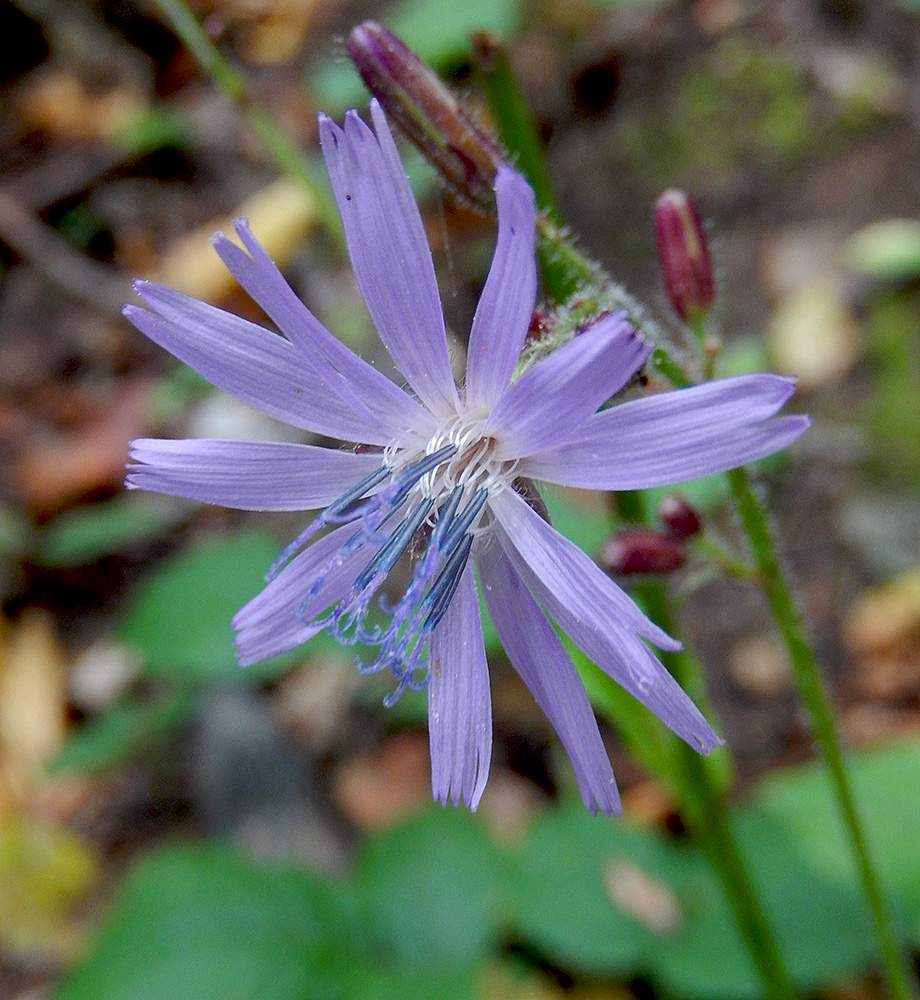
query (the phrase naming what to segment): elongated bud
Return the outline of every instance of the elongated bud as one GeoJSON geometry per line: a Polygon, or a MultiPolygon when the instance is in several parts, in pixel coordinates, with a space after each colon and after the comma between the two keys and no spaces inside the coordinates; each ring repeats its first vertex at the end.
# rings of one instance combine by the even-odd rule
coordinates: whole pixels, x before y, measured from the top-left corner
{"type": "Polygon", "coordinates": [[[665,287],[673,308],[684,321],[691,321],[707,313],[713,304],[715,290],[710,256],[707,241],[699,215],[693,202],[685,192],[677,189],[670,189],[661,195],[655,204],[654,217],[658,251],[665,287]]]}
{"type": "Polygon", "coordinates": [[[636,574],[667,573],[679,568],[687,561],[683,541],[648,528],[630,528],[619,532],[607,539],[601,551],[600,562],[609,573],[624,575],[636,574]]]}
{"type": "Polygon", "coordinates": [[[702,520],[697,511],[680,494],[672,494],[663,498],[658,505],[656,512],[658,518],[668,529],[671,535],[682,540],[689,538],[699,533],[702,527],[702,520]]]}
{"type": "Polygon", "coordinates": [[[461,196],[486,210],[494,209],[494,178],[499,167],[507,162],[496,138],[474,119],[435,72],[398,38],[377,22],[367,21],[354,28],[348,38],[348,50],[367,87],[377,98],[390,118],[406,136],[441,173],[448,184],[461,196]]]}

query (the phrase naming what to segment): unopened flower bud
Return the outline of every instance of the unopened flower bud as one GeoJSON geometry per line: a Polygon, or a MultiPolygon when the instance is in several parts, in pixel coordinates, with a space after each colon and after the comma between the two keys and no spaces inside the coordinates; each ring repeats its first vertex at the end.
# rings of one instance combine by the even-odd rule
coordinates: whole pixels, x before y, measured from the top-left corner
{"type": "Polygon", "coordinates": [[[630,528],[619,532],[608,539],[602,548],[600,562],[609,573],[624,575],[635,574],[667,573],[679,568],[687,561],[683,541],[648,528],[630,528]]]}
{"type": "Polygon", "coordinates": [[[395,122],[405,135],[441,173],[447,183],[462,197],[487,210],[494,209],[494,178],[499,167],[508,162],[496,138],[477,122],[436,73],[397,37],[375,21],[367,21],[354,28],[348,38],[348,50],[368,89],[376,96],[391,120],[395,122]]]}
{"type": "Polygon", "coordinates": [[[714,280],[706,236],[698,213],[693,202],[684,191],[671,189],[661,195],[655,204],[654,219],[659,259],[667,294],[674,309],[683,320],[691,321],[708,312],[714,302],[714,280]]]}
{"type": "Polygon", "coordinates": [[[702,527],[702,521],[700,516],[694,508],[680,494],[672,494],[663,498],[659,504],[656,511],[657,517],[668,529],[673,536],[682,540],[689,538],[699,533],[702,527]]]}

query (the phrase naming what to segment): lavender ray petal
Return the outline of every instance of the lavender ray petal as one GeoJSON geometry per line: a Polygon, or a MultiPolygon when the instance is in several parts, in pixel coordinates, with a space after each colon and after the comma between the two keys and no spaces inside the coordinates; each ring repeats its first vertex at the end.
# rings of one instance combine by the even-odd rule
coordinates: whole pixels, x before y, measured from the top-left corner
{"type": "Polygon", "coordinates": [[[310,620],[320,614],[347,594],[357,575],[379,546],[372,544],[348,554],[339,562],[334,562],[336,554],[359,529],[353,523],[336,529],[324,536],[295,558],[257,595],[234,616],[233,626],[237,633],[235,643],[240,664],[247,666],[295,648],[314,637],[323,627],[310,620]],[[311,589],[332,562],[332,567],[315,595],[310,596],[311,589]]]}
{"type": "Polygon", "coordinates": [[[384,445],[392,439],[378,421],[365,419],[337,394],[338,386],[323,380],[304,364],[302,353],[286,339],[237,316],[151,282],[137,282],[135,287],[154,312],[131,305],[124,307],[123,314],[141,332],[218,387],[264,413],[293,426],[348,440],[384,445]]]}
{"type": "Polygon", "coordinates": [[[605,617],[595,618],[587,615],[583,607],[574,612],[533,572],[503,533],[502,545],[508,557],[540,604],[589,659],[650,710],[677,735],[698,751],[705,754],[724,742],[714,731],[691,699],[664,666],[632,631],[605,617]]]}
{"type": "Polygon", "coordinates": [[[436,414],[443,417],[457,410],[459,399],[451,371],[443,314],[431,255],[420,216],[385,117],[375,101],[370,105],[377,135],[352,111],[347,114],[342,130],[326,116],[320,116],[320,141],[345,230],[353,267],[367,307],[386,348],[421,400],[436,414]]]}
{"type": "Polygon", "coordinates": [[[381,454],[362,454],[292,443],[203,439],[185,440],[138,439],[132,442],[126,486],[155,491],[237,509],[269,511],[312,510],[325,507],[381,465],[381,454]]]}
{"type": "Polygon", "coordinates": [[[773,417],[793,392],[794,380],[774,375],[763,374],[731,378],[624,403],[593,416],[578,435],[557,447],[529,456],[520,467],[524,475],[566,485],[605,490],[627,490],[669,485],[734,468],[789,446],[811,425],[806,416],[773,417]]]}
{"type": "Polygon", "coordinates": [[[247,219],[236,219],[234,226],[245,251],[220,233],[212,241],[218,255],[243,288],[262,308],[283,333],[304,355],[304,364],[311,367],[325,381],[338,385],[340,395],[349,401],[355,412],[364,414],[366,419],[382,423],[393,438],[404,434],[407,428],[417,428],[426,439],[433,430],[431,415],[396,384],[357,355],[328,331],[300,300],[262,246],[251,233],[247,219]]]}
{"type": "Polygon", "coordinates": [[[484,428],[484,434],[494,436],[501,441],[501,458],[507,460],[528,456],[536,451],[543,451],[573,436],[585,421],[638,370],[651,353],[652,347],[635,331],[622,314],[604,316],[589,329],[529,369],[501,396],[484,428]]]}
{"type": "Polygon", "coordinates": [[[678,650],[682,646],[642,613],[629,596],[580,549],[545,521],[513,490],[508,489],[490,497],[490,507],[502,528],[511,546],[537,577],[572,613],[597,621],[615,617],[623,628],[634,632],[666,650],[678,650]]]}
{"type": "Polygon", "coordinates": [[[537,292],[537,279],[535,249],[535,199],[532,189],[520,175],[508,168],[501,168],[495,182],[498,213],[498,237],[490,271],[477,307],[472,326],[467,359],[466,404],[471,412],[489,413],[509,383],[524,344],[531,320],[537,292]]]}
{"type": "Polygon", "coordinates": [[[499,545],[493,544],[479,556],[480,577],[486,602],[502,643],[512,663],[554,727],[571,761],[586,807],[593,813],[599,809],[609,815],[622,813],[613,771],[586,693],[575,668],[554,630],[499,545]]]}
{"type": "Polygon", "coordinates": [[[447,612],[433,633],[430,642],[430,663],[428,687],[428,705],[433,797],[445,805],[449,798],[455,806],[462,800],[475,812],[488,779],[492,745],[492,723],[489,678],[474,573],[471,565],[467,565],[447,612]]]}

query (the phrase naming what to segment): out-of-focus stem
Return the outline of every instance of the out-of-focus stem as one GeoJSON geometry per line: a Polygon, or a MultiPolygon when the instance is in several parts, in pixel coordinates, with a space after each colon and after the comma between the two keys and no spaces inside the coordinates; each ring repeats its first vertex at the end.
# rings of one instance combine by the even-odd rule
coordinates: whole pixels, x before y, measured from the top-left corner
{"type": "Polygon", "coordinates": [[[192,54],[203,71],[238,108],[242,116],[281,171],[304,184],[316,199],[318,216],[329,233],[344,246],[344,237],[340,219],[324,172],[302,152],[290,136],[269,112],[251,98],[246,81],[224,57],[205,32],[184,0],[156,0],[157,5],[184,45],[192,54]]]}

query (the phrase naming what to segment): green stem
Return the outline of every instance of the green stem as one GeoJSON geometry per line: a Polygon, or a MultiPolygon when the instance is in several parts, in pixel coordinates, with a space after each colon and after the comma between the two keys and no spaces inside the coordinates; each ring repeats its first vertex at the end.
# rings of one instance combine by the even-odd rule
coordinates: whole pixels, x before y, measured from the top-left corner
{"type": "Polygon", "coordinates": [[[755,494],[745,469],[737,469],[726,474],[733,494],[772,613],[788,651],[801,697],[811,717],[814,730],[822,749],[843,822],[849,836],[850,844],[865,897],[870,910],[877,942],[883,957],[891,995],[896,1000],[911,1000],[915,995],[901,957],[876,869],[871,858],[863,823],[859,814],[846,768],[831,703],[796,606],[780,565],[765,513],[755,494]]]}
{"type": "Polygon", "coordinates": [[[241,115],[261,142],[265,150],[283,173],[301,182],[315,198],[317,215],[328,232],[344,247],[344,237],[340,219],[324,171],[300,150],[290,136],[271,114],[253,100],[246,81],[224,57],[204,31],[192,12],[183,0],[155,0],[158,6],[184,45],[195,58],[202,70],[237,107],[241,115]]]}
{"type": "MultiPolygon", "coordinates": [[[[694,834],[704,846],[724,889],[743,941],[761,979],[766,996],[775,1000],[791,1000],[798,995],[786,968],[779,948],[731,826],[725,797],[714,768],[688,745],[680,741],[675,765],[682,779],[676,784],[682,810],[694,834]]],[[[695,700],[699,701],[703,692],[702,668],[694,653],[687,648],[678,652],[663,652],[658,655],[675,678],[695,700]]],[[[650,617],[671,635],[676,634],[676,624],[672,616],[666,591],[661,581],[649,580],[636,587],[637,595],[650,617]]],[[[636,491],[622,491],[612,495],[617,512],[624,521],[631,524],[648,524],[649,519],[642,494],[636,491]]]]}
{"type": "MultiPolygon", "coordinates": [[[[726,474],[755,559],[756,568],[767,594],[770,608],[791,660],[800,696],[809,714],[826,762],[843,824],[846,829],[864,896],[872,917],[874,931],[884,966],[892,1000],[915,1000],[916,994],[899,951],[877,872],[872,860],[842,756],[836,724],[812,649],[805,635],[786,580],[776,556],[776,551],[765,513],[752,488],[745,469],[738,469],[726,474]]],[[[675,388],[689,387],[694,382],[686,370],[665,348],[657,347],[651,363],[675,388]]],[[[570,245],[567,253],[560,253],[557,258],[568,267],[571,280],[577,282],[589,274],[592,288],[599,282],[596,269],[570,245]]],[[[565,240],[565,235],[558,227],[554,238],[565,240]]]]}
{"type": "Polygon", "coordinates": [[[546,169],[542,143],[504,47],[490,34],[483,32],[474,37],[474,54],[478,80],[495,117],[498,130],[507,149],[513,152],[517,169],[527,178],[534,191],[538,207],[551,218],[556,218],[555,199],[546,169]]]}

